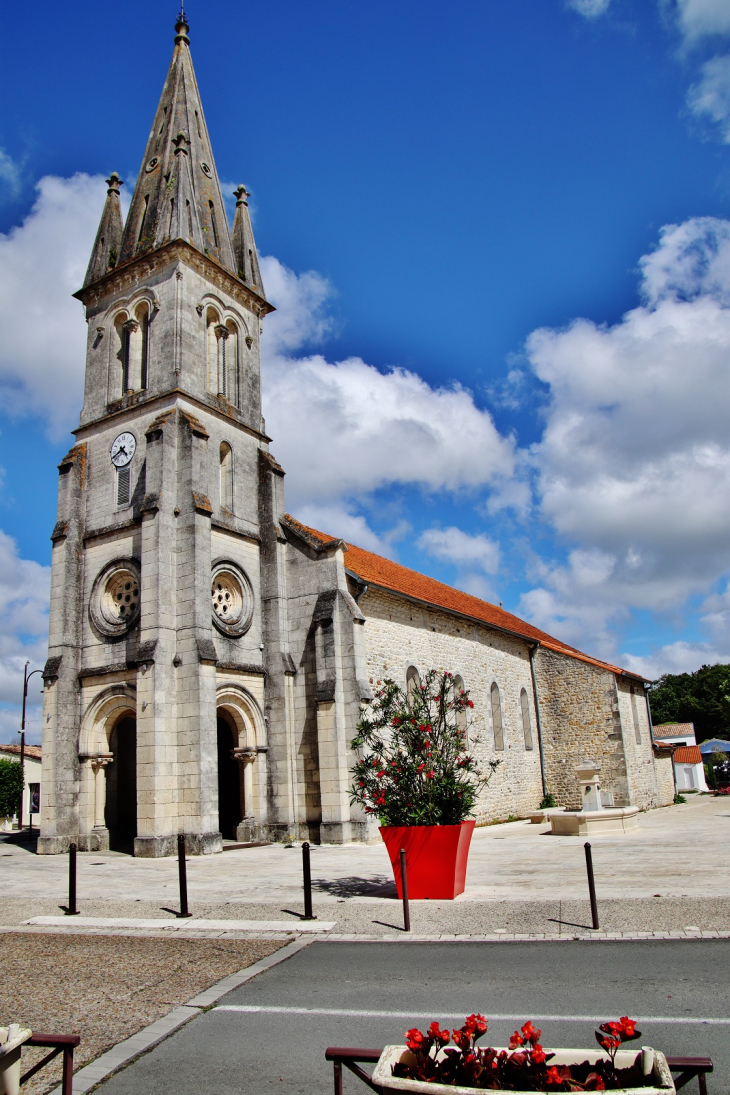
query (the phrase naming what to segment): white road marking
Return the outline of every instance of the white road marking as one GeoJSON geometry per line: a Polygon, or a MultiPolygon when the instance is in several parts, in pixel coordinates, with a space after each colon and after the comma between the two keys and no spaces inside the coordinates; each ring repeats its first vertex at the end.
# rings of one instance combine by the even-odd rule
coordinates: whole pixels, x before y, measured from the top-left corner
{"type": "MultiPolygon", "coordinates": [[[[410,1019],[421,1016],[431,1017],[435,1014],[439,1014],[439,1021],[455,1019],[463,1021],[465,1012],[453,1013],[438,1012],[432,1007],[428,1012],[419,1012],[413,1009],[406,1011],[391,1011],[360,1009],[336,1009],[254,1005],[219,1005],[213,1010],[249,1014],[284,1014],[341,1017],[358,1017],[394,1019],[410,1019]]],[[[634,1019],[636,1023],[670,1024],[679,1025],[730,1025],[730,1017],[643,1016],[634,1019]]],[[[531,1016],[533,1021],[597,1023],[606,1022],[605,1014],[600,1016],[552,1015],[536,1014],[532,1011],[531,1016]]],[[[525,1012],[517,1014],[491,1014],[486,1017],[491,1021],[525,1022],[525,1012]]]]}

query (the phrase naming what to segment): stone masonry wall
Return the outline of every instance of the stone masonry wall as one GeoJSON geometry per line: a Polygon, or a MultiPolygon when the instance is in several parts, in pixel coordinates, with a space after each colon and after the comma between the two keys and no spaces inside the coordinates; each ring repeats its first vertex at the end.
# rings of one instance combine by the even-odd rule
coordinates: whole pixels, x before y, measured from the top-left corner
{"type": "Polygon", "coordinates": [[[547,789],[554,795],[557,805],[580,808],[580,797],[575,767],[585,759],[593,760],[601,766],[601,788],[614,794],[614,805],[629,805],[629,792],[623,746],[623,741],[614,674],[588,663],[540,648],[535,657],[535,662],[541,709],[547,789]]]}
{"type": "Polygon", "coordinates": [[[477,823],[506,818],[510,815],[525,816],[537,807],[542,796],[538,743],[528,646],[487,627],[409,603],[401,598],[371,588],[357,602],[365,617],[365,652],[368,680],[373,687],[388,676],[404,687],[407,667],[413,664],[422,676],[430,668],[460,674],[474,704],[470,735],[475,755],[482,761],[497,757],[502,762],[482,796],[477,811],[477,823]],[[504,750],[496,751],[492,723],[490,691],[493,682],[497,682],[501,697],[504,734],[504,750]],[[534,748],[527,751],[521,721],[520,694],[523,687],[527,691],[534,748]]]}
{"type": "Polygon", "coordinates": [[[657,805],[662,806],[673,803],[675,790],[673,767],[673,763],[671,755],[654,755],[654,762],[657,780],[657,786],[658,800],[657,805]]]}
{"type": "Polygon", "coordinates": [[[643,686],[618,678],[616,685],[623,736],[630,804],[645,808],[652,808],[664,804],[657,778],[655,757],[652,745],[647,706],[643,686]]]}

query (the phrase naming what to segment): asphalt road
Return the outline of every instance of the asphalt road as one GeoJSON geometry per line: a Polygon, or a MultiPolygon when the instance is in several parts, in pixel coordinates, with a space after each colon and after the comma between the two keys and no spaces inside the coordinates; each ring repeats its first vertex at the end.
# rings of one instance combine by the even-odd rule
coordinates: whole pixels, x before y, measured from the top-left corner
{"type": "MultiPolygon", "coordinates": [[[[400,1042],[405,1028],[437,1019],[448,1026],[460,1026],[465,1015],[476,1010],[490,1018],[488,1043],[503,1046],[516,1026],[529,1017],[543,1029],[543,1046],[586,1047],[593,1045],[595,1023],[627,1014],[640,1021],[641,1042],[672,1054],[711,1055],[716,1069],[708,1079],[708,1095],[730,1095],[730,942],[726,941],[619,942],[400,944],[316,942],[237,990],[102,1086],[103,1095],[194,1094],[216,1091],[216,1095],[321,1095],[332,1095],[332,1068],[323,1057],[327,1045],[374,1047],[400,1042]]],[[[345,1095],[364,1095],[368,1089],[347,1072],[345,1095]]],[[[686,1091],[697,1092],[696,1080],[686,1091]]]]}

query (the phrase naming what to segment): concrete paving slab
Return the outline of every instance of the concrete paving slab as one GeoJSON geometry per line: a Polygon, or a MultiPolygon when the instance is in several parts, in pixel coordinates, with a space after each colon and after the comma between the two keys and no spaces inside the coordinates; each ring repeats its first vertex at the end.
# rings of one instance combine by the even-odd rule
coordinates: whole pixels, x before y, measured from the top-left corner
{"type": "MultiPolygon", "coordinates": [[[[267,932],[278,932],[290,930],[295,926],[298,933],[318,933],[327,932],[335,927],[335,922],[322,921],[304,922],[253,920],[228,920],[189,918],[176,920],[123,918],[119,917],[86,917],[78,916],[73,919],[73,927],[106,930],[111,934],[115,934],[115,929],[123,930],[128,929],[198,932],[252,931],[267,932]]],[[[66,927],[70,924],[65,916],[36,916],[24,922],[28,925],[37,925],[51,927],[66,927]]]]}

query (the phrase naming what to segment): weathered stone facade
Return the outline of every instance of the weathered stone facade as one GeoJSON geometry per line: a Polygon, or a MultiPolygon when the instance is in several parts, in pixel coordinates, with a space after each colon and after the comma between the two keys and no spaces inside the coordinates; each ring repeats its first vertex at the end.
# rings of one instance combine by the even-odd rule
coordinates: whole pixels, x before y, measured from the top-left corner
{"type": "Polygon", "coordinates": [[[649,807],[670,799],[654,753],[641,680],[579,653],[501,610],[298,523],[284,512],[284,473],[271,454],[261,414],[259,346],[263,320],[272,307],[266,302],[243,187],[238,187],[234,228],[229,232],[188,48],[187,25],[179,21],[172,62],[125,224],[121,219],[118,176],[113,175],[81,298],[88,326],[85,396],[75,445],[60,465],[58,512],[53,538],[49,657],[45,669],[41,853],[63,852],[73,840],[84,850],[126,846],[143,856],[170,855],[181,831],[191,852],[217,852],[225,839],[298,837],[334,842],[373,838],[375,824],[350,804],[350,746],[362,703],[386,675],[405,685],[407,671],[443,668],[460,675],[474,702],[472,740],[477,755],[502,761],[480,801],[479,821],[527,814],[549,790],[562,804],[576,804],[575,764],[588,757],[601,763],[603,786],[617,802],[649,807]]]}

